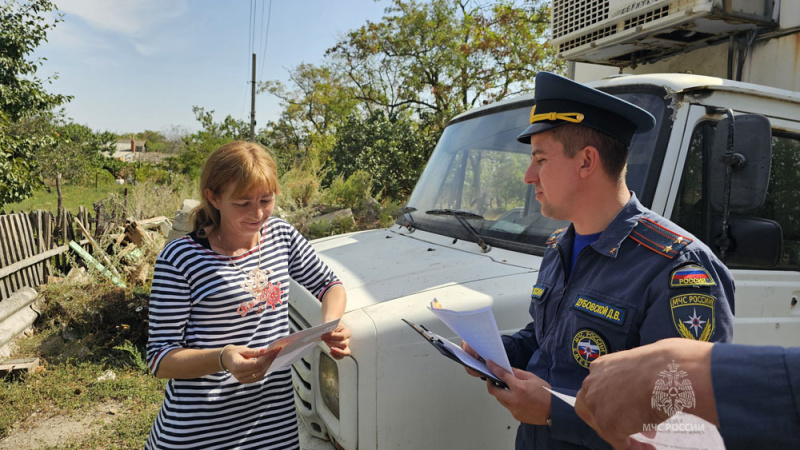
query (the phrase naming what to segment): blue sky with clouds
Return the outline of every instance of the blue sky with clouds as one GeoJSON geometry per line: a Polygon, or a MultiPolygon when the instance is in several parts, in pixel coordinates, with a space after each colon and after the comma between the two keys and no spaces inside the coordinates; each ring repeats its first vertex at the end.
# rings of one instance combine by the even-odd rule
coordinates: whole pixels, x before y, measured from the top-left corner
{"type": "MultiPolygon", "coordinates": [[[[249,121],[250,103],[251,53],[257,53],[257,79],[288,81],[288,71],[303,62],[317,64],[324,62],[324,52],[348,31],[371,21],[380,21],[389,2],[383,0],[271,0],[246,0],[54,0],[64,20],[48,34],[48,42],[39,47],[33,56],[48,58],[38,72],[40,79],[57,73],[59,78],[46,88],[51,92],[75,96],[66,107],[67,117],[96,131],[129,132],[152,130],[167,132],[177,127],[192,131],[200,128],[192,112],[193,104],[215,112],[215,120],[220,121],[227,115],[249,121]],[[251,7],[256,10],[251,22],[251,7]]],[[[258,94],[256,102],[257,130],[280,113],[277,100],[267,94],[258,94]]]]}

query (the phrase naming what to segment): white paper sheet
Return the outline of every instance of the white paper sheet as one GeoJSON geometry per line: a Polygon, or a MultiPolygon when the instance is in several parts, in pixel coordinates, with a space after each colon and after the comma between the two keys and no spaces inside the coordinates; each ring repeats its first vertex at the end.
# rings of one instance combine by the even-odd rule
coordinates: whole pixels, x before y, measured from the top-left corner
{"type": "Polygon", "coordinates": [[[576,398],[575,397],[560,393],[548,388],[544,386],[543,387],[543,388],[551,393],[574,408],[576,400],[576,398]]]}
{"type": "Polygon", "coordinates": [[[475,310],[465,311],[456,311],[443,308],[434,298],[429,308],[434,314],[463,340],[467,342],[484,360],[490,360],[510,373],[513,372],[506,354],[492,310],[489,306],[475,310]]]}
{"type": "MultiPolygon", "coordinates": [[[[717,427],[701,418],[687,413],[677,413],[664,422],[651,425],[650,428],[656,430],[656,437],[650,438],[641,433],[633,434],[632,438],[640,442],[653,445],[658,450],[724,450],[725,446],[717,427]]],[[[574,407],[576,401],[575,397],[559,393],[545,387],[544,388],[566,403],[574,407]]]]}
{"type": "Polygon", "coordinates": [[[334,331],[339,323],[338,319],[288,335],[270,344],[267,348],[268,351],[275,348],[282,348],[269,368],[267,374],[279,369],[286,367],[300,359],[303,355],[321,340],[321,336],[327,333],[334,331]]]}

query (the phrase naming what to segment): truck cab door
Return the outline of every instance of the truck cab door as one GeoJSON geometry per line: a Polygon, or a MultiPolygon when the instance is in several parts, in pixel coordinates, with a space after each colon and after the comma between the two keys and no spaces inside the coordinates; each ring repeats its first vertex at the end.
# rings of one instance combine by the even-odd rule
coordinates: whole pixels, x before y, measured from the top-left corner
{"type": "MultiPolygon", "coordinates": [[[[734,338],[736,343],[775,345],[786,345],[796,342],[800,335],[800,308],[797,304],[800,299],[800,186],[800,122],[768,117],[772,131],[772,168],[769,179],[766,198],[762,205],[750,210],[731,212],[728,222],[732,238],[731,247],[726,253],[725,262],[733,273],[736,287],[734,338]]],[[[723,211],[718,202],[712,201],[712,191],[719,189],[719,166],[712,156],[717,127],[724,115],[709,113],[705,106],[691,104],[673,187],[678,186],[676,194],[671,196],[666,211],[671,211],[670,219],[702,240],[720,257],[723,211]]]]}

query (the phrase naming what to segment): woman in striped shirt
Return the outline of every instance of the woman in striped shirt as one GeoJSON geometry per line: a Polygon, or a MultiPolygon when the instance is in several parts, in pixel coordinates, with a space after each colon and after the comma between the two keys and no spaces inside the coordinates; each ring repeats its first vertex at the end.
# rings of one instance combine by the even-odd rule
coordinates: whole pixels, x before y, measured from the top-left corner
{"type": "MultiPolygon", "coordinates": [[[[346,294],[338,278],[316,255],[306,240],[288,222],[270,217],[279,191],[276,165],[265,149],[256,144],[238,141],[224,145],[213,152],[204,166],[201,178],[202,203],[193,213],[195,231],[166,245],[156,263],[149,306],[149,332],[147,359],[154,376],[169,379],[163,404],[144,448],[220,448],[286,449],[299,448],[299,443],[290,369],[286,368],[266,373],[276,354],[265,350],[270,343],[289,334],[288,309],[290,277],[320,299],[323,323],[341,317],[345,309],[346,294]]],[[[333,357],[339,359],[350,354],[349,343],[350,331],[341,321],[336,330],[323,337],[333,357]]]]}

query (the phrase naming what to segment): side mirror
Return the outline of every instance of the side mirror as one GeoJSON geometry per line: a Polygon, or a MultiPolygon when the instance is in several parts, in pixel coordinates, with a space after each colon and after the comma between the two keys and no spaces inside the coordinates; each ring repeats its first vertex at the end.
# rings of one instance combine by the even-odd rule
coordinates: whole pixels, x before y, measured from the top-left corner
{"type": "MultiPolygon", "coordinates": [[[[783,245],[783,234],[780,224],[772,220],[754,217],[730,216],[729,221],[729,234],[730,238],[726,254],[725,264],[732,268],[743,269],[770,269],[777,265],[780,261],[783,245]]],[[[720,236],[722,232],[721,216],[715,214],[711,223],[711,236],[720,236]]],[[[722,257],[722,249],[715,243],[709,245],[718,255],[722,257]]]]}
{"type": "Polygon", "coordinates": [[[747,114],[735,116],[732,148],[729,141],[731,124],[730,117],[718,122],[710,162],[710,197],[713,208],[718,211],[725,211],[725,191],[729,183],[730,194],[728,198],[730,211],[739,212],[747,212],[761,207],[765,200],[770,176],[772,152],[771,139],[771,127],[768,119],[760,115],[747,114]],[[728,167],[731,169],[729,180],[727,175],[728,167]]]}

